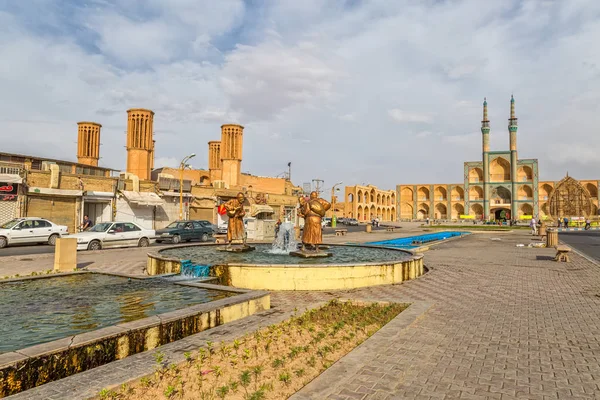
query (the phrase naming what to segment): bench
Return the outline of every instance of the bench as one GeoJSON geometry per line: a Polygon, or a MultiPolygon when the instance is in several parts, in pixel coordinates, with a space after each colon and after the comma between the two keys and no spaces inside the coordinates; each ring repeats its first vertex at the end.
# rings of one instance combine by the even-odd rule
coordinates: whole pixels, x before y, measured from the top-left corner
{"type": "Polygon", "coordinates": [[[554,259],[555,261],[560,262],[570,262],[568,253],[572,250],[568,247],[564,246],[556,246],[557,253],[554,259]]]}
{"type": "Polygon", "coordinates": [[[335,231],[335,235],[338,236],[345,236],[347,232],[347,229],[336,229],[335,231]]]}
{"type": "Polygon", "coordinates": [[[225,234],[215,234],[213,235],[215,239],[215,243],[219,244],[223,244],[227,242],[227,235],[225,234]]]}
{"type": "Polygon", "coordinates": [[[387,226],[386,229],[386,231],[390,232],[394,232],[396,228],[396,227],[391,226],[387,226]]]}

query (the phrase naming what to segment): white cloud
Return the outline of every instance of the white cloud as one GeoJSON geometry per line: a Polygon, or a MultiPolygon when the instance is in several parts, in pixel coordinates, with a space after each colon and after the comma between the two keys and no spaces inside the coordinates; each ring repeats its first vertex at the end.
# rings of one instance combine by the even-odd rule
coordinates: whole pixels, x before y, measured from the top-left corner
{"type": "Polygon", "coordinates": [[[388,111],[389,116],[394,120],[398,122],[411,122],[432,123],[434,119],[429,115],[423,113],[413,112],[409,112],[398,109],[392,109],[388,111]]]}
{"type": "Polygon", "coordinates": [[[562,2],[505,0],[442,2],[389,1],[349,2],[342,1],[262,2],[191,0],[96,0],[80,5],[48,0],[29,7],[22,1],[0,6],[0,128],[3,151],[39,154],[56,158],[75,159],[76,121],[95,120],[102,124],[101,164],[120,170],[125,166],[126,109],[136,106],[154,109],[158,162],[170,163],[196,151],[195,166],[205,167],[207,155],[206,142],[220,138],[220,124],[237,121],[245,126],[243,170],[262,175],[278,175],[292,160],[294,182],[301,183],[319,177],[327,182],[372,183],[389,189],[406,180],[409,170],[412,182],[461,181],[463,161],[480,159],[481,141],[479,130],[483,97],[488,97],[492,151],[508,148],[507,123],[510,93],[515,92],[519,122],[519,156],[540,159],[540,179],[561,179],[567,168],[573,176],[595,178],[600,139],[595,133],[600,123],[600,20],[600,1],[586,0],[562,2]],[[422,149],[427,144],[428,165],[415,170],[413,165],[422,165],[422,149]]]}

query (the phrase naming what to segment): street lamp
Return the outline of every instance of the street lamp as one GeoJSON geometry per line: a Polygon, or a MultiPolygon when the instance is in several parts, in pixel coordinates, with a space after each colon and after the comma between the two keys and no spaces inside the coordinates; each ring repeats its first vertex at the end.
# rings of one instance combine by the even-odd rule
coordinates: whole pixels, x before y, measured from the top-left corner
{"type": "Polygon", "coordinates": [[[186,164],[191,158],[195,157],[195,153],[192,153],[184,158],[181,162],[180,165],[180,184],[179,193],[180,191],[179,218],[181,220],[183,220],[183,181],[184,169],[186,168],[186,164]]]}
{"type": "MultiPolygon", "coordinates": [[[[334,229],[337,225],[337,220],[335,212],[335,198],[334,193],[336,189],[336,186],[340,185],[344,182],[338,182],[332,186],[331,192],[332,206],[332,216],[331,225],[334,229]]],[[[341,189],[337,188],[337,192],[341,189]]]]}

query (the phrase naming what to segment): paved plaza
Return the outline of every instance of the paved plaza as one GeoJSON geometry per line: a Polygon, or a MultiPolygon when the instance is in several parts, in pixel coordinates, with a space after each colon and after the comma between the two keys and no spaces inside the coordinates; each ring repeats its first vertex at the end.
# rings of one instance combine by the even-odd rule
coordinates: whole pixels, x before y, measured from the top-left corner
{"type": "MultiPolygon", "coordinates": [[[[426,253],[426,265],[431,271],[421,278],[398,285],[334,292],[272,292],[272,310],[162,346],[169,361],[182,361],[184,351],[195,350],[207,341],[230,340],[249,331],[287,318],[295,308],[302,309],[315,306],[333,298],[344,298],[409,302],[414,305],[295,395],[292,399],[503,399],[524,398],[529,399],[600,398],[600,312],[600,265],[574,253],[570,263],[555,263],[553,249],[516,247],[531,242],[531,237],[523,232],[505,233],[477,233],[436,246],[426,253]]],[[[86,398],[104,388],[151,373],[154,367],[153,352],[143,353],[16,395],[14,399],[57,399],[86,398]]],[[[90,268],[140,274],[145,252],[126,250],[112,260],[95,261],[90,268]]],[[[344,241],[371,241],[374,235],[355,233],[344,241]]]]}

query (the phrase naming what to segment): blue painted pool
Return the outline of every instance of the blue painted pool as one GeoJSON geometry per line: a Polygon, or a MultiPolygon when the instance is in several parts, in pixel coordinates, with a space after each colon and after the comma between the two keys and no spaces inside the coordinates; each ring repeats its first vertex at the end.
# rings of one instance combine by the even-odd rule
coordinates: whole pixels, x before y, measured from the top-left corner
{"type": "Polygon", "coordinates": [[[469,234],[465,232],[446,231],[444,232],[440,232],[415,236],[394,239],[367,243],[367,244],[403,249],[413,249],[432,242],[443,240],[449,238],[469,234]]]}

